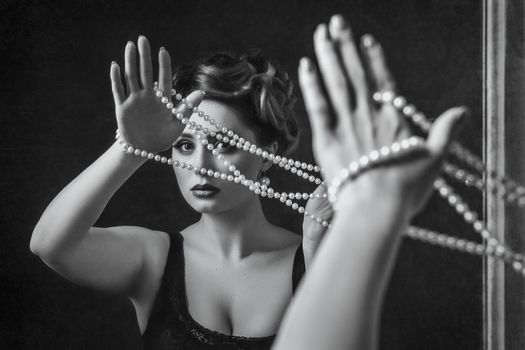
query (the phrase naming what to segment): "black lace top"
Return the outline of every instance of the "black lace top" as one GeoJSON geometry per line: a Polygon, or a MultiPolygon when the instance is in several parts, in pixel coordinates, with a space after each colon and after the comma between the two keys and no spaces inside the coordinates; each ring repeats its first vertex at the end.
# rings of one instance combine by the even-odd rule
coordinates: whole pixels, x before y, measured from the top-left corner
{"type": "MultiPolygon", "coordinates": [[[[269,349],[276,335],[264,337],[248,337],[228,335],[208,329],[194,320],[189,313],[185,285],[185,275],[183,244],[183,238],[180,233],[170,234],[170,246],[161,285],[155,300],[146,331],[143,335],[144,350],[171,350],[216,349],[235,350],[248,349],[252,350],[269,349]]],[[[304,259],[301,245],[296,252],[293,265],[291,280],[294,292],[305,270],[304,259]]]]}

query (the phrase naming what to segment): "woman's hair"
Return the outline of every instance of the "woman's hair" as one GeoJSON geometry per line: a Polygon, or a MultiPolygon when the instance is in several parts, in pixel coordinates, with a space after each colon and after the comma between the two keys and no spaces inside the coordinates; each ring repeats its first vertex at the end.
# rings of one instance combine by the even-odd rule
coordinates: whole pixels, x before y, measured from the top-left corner
{"type": "Polygon", "coordinates": [[[267,146],[277,140],[278,145],[277,154],[287,155],[294,149],[298,142],[298,127],[293,108],[296,99],[293,92],[293,84],[285,71],[281,70],[276,64],[258,54],[237,56],[225,53],[218,53],[204,59],[198,60],[192,64],[179,67],[174,73],[173,86],[176,91],[186,95],[195,90],[204,90],[207,98],[223,102],[247,116],[248,124],[257,128],[258,140],[253,140],[267,146]]]}

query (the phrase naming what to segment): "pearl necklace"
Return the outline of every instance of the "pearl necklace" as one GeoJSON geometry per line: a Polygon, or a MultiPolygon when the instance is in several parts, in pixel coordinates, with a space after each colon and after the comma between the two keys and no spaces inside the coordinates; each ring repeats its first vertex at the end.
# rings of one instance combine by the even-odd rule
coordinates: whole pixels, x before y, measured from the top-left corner
{"type": "MultiPolygon", "coordinates": [[[[488,192],[498,193],[502,199],[511,204],[516,204],[521,207],[525,206],[525,187],[508,177],[487,172],[486,168],[481,159],[470,151],[457,142],[452,142],[449,148],[449,152],[461,161],[479,173],[478,175],[458,167],[446,162],[444,168],[445,173],[454,179],[463,183],[468,186],[475,187],[483,191],[486,185],[488,192]],[[490,181],[484,181],[481,177],[486,174],[490,181]]],[[[414,105],[408,104],[407,99],[402,96],[397,96],[391,91],[375,92],[372,97],[375,102],[380,103],[391,103],[399,112],[416,125],[425,133],[427,134],[432,124],[421,111],[418,111],[414,105]]]]}
{"type": "MultiPolygon", "coordinates": [[[[247,179],[236,167],[225,160],[223,155],[203,136],[209,135],[220,141],[219,146],[227,144],[269,160],[280,167],[317,185],[325,183],[319,178],[306,171],[320,173],[321,167],[270,153],[217,122],[189,102],[172,88],[171,94],[191,111],[216,128],[218,132],[209,129],[183,116],[158,88],[158,83],[155,83],[154,88],[156,95],[178,120],[195,132],[203,145],[222,161],[232,175],[200,167],[135,148],[120,137],[117,130],[116,138],[126,152],[188,170],[202,175],[211,176],[246,186],[249,190],[262,197],[274,198],[325,227],[330,227],[329,222],[309,212],[292,199],[326,198],[323,196],[315,196],[311,193],[280,193],[260,182],[247,179]]],[[[451,188],[444,179],[440,178],[434,182],[434,187],[442,197],[447,199],[449,203],[487,242],[486,246],[482,244],[439,233],[426,229],[414,226],[409,227],[407,234],[411,238],[472,254],[494,256],[511,265],[513,269],[525,275],[524,258],[522,254],[516,253],[498,242],[490,233],[474,211],[470,210],[467,204],[451,188]]],[[[479,176],[446,162],[443,171],[452,178],[483,191],[486,185],[490,191],[498,191],[506,201],[525,206],[525,188],[505,177],[496,178],[493,173],[488,175],[495,181],[488,186],[479,176]]],[[[401,151],[406,152],[411,148],[417,149],[421,144],[415,137],[374,151],[367,156],[360,157],[360,161],[351,163],[347,169],[343,169],[338,179],[329,190],[328,196],[331,202],[335,204],[337,190],[344,181],[351,179],[381,160],[381,150],[389,149],[391,154],[384,154],[384,157],[399,156],[401,151]]],[[[428,132],[432,123],[402,96],[395,96],[392,92],[374,93],[373,100],[379,103],[390,103],[403,115],[420,127],[422,131],[428,132]]],[[[450,152],[460,160],[483,174],[487,173],[481,160],[455,141],[450,148],[450,152]]]]}

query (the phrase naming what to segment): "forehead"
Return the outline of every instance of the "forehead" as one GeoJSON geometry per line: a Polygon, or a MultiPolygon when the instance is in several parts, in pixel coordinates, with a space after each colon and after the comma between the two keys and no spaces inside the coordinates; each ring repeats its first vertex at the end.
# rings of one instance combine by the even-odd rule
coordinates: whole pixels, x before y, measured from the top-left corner
{"type": "MultiPolygon", "coordinates": [[[[248,120],[249,116],[243,115],[238,110],[227,104],[216,100],[208,100],[204,99],[199,106],[199,109],[206,114],[217,123],[219,123],[237,133],[239,136],[252,141],[255,141],[255,129],[249,125],[249,121],[248,120]]],[[[193,114],[189,119],[211,130],[218,130],[212,124],[195,114],[193,114]]],[[[186,127],[184,131],[188,131],[188,127],[186,127]]]]}

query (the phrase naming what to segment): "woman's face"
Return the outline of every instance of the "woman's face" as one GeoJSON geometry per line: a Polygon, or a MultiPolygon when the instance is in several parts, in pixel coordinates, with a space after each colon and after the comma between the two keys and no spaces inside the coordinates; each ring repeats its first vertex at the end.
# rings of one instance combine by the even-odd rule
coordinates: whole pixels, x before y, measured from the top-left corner
{"type": "MultiPolygon", "coordinates": [[[[180,190],[184,198],[191,207],[198,212],[217,214],[236,208],[249,200],[253,200],[256,195],[240,184],[223,180],[211,176],[196,174],[194,170],[190,171],[179,167],[174,167],[175,173],[180,190]],[[209,185],[215,187],[210,189],[209,185]]],[[[255,181],[263,165],[263,158],[229,145],[219,148],[219,153],[225,158],[221,160],[203,145],[195,132],[186,127],[180,137],[176,140],[172,149],[172,156],[174,160],[182,161],[196,167],[209,169],[230,175],[234,175],[223,162],[227,161],[233,165],[247,178],[255,181]]],[[[239,136],[251,141],[257,140],[255,130],[249,126],[244,117],[235,109],[224,103],[213,100],[205,100],[200,104],[199,108],[217,122],[236,132],[239,136]]],[[[218,130],[202,118],[193,113],[190,119],[211,130],[218,130]]],[[[207,136],[208,141],[217,148],[220,141],[213,137],[207,136]]]]}

